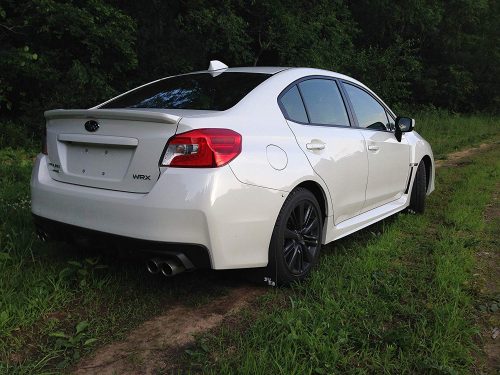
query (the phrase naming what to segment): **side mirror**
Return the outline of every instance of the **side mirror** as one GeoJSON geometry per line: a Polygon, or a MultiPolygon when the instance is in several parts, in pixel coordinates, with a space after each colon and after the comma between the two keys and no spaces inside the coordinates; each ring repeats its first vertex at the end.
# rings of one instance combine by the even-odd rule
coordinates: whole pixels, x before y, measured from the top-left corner
{"type": "Polygon", "coordinates": [[[411,118],[407,117],[398,117],[396,118],[395,129],[395,134],[397,141],[401,143],[402,133],[407,132],[411,132],[413,129],[415,124],[415,120],[411,118]]]}

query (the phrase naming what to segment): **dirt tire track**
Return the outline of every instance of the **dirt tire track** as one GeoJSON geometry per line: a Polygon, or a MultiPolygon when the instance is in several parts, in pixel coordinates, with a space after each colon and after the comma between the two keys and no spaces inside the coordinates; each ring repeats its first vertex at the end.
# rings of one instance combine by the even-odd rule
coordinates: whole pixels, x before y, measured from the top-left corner
{"type": "Polygon", "coordinates": [[[493,142],[481,143],[478,147],[474,147],[462,150],[448,154],[446,159],[435,160],[435,168],[446,167],[454,167],[462,165],[463,160],[468,158],[480,152],[484,152],[498,145],[499,141],[495,141],[493,142]]]}
{"type": "Polygon", "coordinates": [[[116,374],[154,374],[159,368],[163,372],[176,367],[179,349],[194,343],[195,335],[207,331],[216,327],[227,317],[239,311],[258,296],[265,292],[265,288],[247,286],[234,288],[227,295],[214,299],[209,303],[198,308],[179,305],[172,307],[165,313],[145,322],[130,332],[124,340],[114,342],[99,349],[91,356],[82,360],[76,367],[74,374],[82,375],[93,374],[107,375],[116,374]]]}

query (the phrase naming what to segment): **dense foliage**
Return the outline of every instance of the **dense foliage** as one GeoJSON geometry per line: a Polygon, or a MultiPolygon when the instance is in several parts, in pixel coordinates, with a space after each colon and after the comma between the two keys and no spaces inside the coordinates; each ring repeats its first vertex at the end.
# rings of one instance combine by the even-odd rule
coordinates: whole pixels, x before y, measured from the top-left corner
{"type": "Polygon", "coordinates": [[[230,65],[271,65],[320,67],[345,73],[358,78],[373,88],[392,105],[430,105],[460,112],[481,111],[497,111],[500,103],[500,42],[499,38],[500,2],[493,0],[440,0],[404,1],[370,0],[347,2],[339,0],[220,0],[152,0],[145,2],[128,0],[0,0],[0,144],[18,142],[21,137],[38,132],[43,123],[42,110],[60,107],[88,107],[137,84],[172,74],[206,68],[209,59],[219,59],[230,65]],[[19,137],[19,128],[27,133],[19,137]]]}

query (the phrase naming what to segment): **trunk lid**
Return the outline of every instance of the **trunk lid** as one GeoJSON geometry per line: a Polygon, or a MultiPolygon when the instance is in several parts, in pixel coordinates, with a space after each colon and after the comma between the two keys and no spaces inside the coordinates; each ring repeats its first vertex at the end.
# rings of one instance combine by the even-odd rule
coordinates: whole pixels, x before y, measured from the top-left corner
{"type": "Polygon", "coordinates": [[[112,109],[90,109],[88,110],[55,110],[44,112],[47,123],[47,142],[49,162],[49,173],[54,180],[85,186],[128,192],[147,193],[152,189],[160,174],[158,163],[168,139],[176,133],[177,125],[181,117],[163,112],[147,110],[112,109]]]}

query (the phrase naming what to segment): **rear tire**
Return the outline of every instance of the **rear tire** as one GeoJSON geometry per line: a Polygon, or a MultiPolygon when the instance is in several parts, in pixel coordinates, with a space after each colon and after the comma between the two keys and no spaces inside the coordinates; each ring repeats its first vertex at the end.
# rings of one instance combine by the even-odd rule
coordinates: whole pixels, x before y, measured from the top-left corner
{"type": "Polygon", "coordinates": [[[279,285],[287,285],[293,282],[305,280],[317,262],[320,253],[322,236],[322,215],[317,199],[309,190],[302,188],[297,188],[289,194],[278,216],[272,235],[269,252],[269,270],[276,275],[276,280],[279,285]]]}
{"type": "Polygon", "coordinates": [[[418,213],[423,213],[425,209],[425,203],[427,188],[426,173],[426,169],[425,164],[422,160],[418,166],[412,189],[410,201],[409,210],[418,213]]]}

